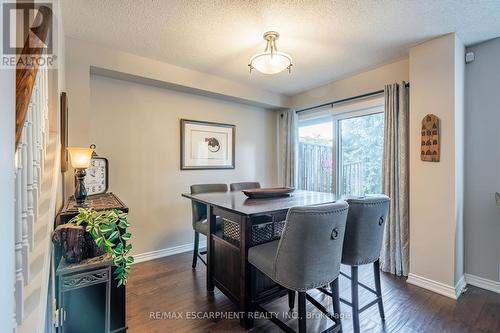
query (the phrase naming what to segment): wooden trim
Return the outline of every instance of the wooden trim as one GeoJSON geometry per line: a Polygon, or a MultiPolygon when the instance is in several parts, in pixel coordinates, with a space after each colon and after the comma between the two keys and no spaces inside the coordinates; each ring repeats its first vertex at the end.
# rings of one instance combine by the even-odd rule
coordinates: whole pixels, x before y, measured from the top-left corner
{"type": "Polygon", "coordinates": [[[407,283],[423,288],[444,296],[454,299],[458,299],[455,288],[454,286],[451,286],[441,282],[436,281],[420,276],[410,273],[406,281],[407,283]]]}
{"type": "MultiPolygon", "coordinates": [[[[34,65],[29,67],[20,68],[16,68],[16,130],[15,149],[17,150],[20,140],[26,117],[28,112],[28,108],[36,78],[38,66],[34,65]]],[[[35,19],[35,22],[41,22],[41,24],[29,29],[45,43],[47,39],[49,28],[52,22],[52,11],[49,7],[43,6],[38,7],[38,13],[35,19]]],[[[31,48],[29,36],[25,42],[21,55],[38,56],[42,54],[42,48],[31,48]]]]}
{"type": "MultiPolygon", "coordinates": [[[[135,259],[133,265],[140,263],[165,257],[187,252],[191,252],[193,249],[193,243],[188,243],[181,245],[148,252],[146,252],[134,255],[135,259]]],[[[206,247],[206,242],[200,239],[199,248],[203,248],[206,247]]]]}
{"type": "Polygon", "coordinates": [[[470,274],[466,273],[465,276],[465,281],[467,285],[471,285],[487,290],[497,293],[500,293],[500,282],[498,281],[490,280],[485,278],[470,274]]]}

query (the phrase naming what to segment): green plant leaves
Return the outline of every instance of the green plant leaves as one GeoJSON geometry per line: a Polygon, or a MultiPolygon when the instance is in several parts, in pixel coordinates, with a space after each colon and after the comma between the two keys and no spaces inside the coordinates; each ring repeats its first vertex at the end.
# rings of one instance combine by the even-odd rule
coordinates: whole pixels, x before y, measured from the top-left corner
{"type": "Polygon", "coordinates": [[[113,240],[117,239],[120,234],[118,230],[116,230],[112,232],[111,233],[109,236],[109,240],[111,241],[115,241],[113,240]]]}
{"type": "Polygon", "coordinates": [[[110,255],[113,260],[113,264],[117,267],[114,271],[115,278],[118,282],[118,286],[125,285],[128,279],[128,275],[131,270],[131,265],[134,261],[134,257],[127,254],[132,250],[132,244],[126,244],[133,234],[125,231],[130,225],[127,220],[128,214],[116,209],[98,212],[91,209],[79,208],[78,213],[69,223],[73,223],[77,225],[85,225],[85,229],[92,237],[98,247],[104,246],[106,252],[110,255]]]}
{"type": "Polygon", "coordinates": [[[102,246],[104,238],[100,237],[98,238],[93,239],[95,240],[97,246],[100,247],[102,246]]]}
{"type": "Polygon", "coordinates": [[[111,226],[103,224],[99,226],[99,231],[104,234],[109,232],[113,230],[111,226]]]}

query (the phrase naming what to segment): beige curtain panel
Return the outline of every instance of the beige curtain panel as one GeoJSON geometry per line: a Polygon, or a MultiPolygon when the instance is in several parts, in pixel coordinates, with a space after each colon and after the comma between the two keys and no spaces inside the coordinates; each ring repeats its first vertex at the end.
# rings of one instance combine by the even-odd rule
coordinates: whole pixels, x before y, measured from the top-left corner
{"type": "Polygon", "coordinates": [[[400,84],[386,85],[384,90],[385,98],[385,122],[382,187],[384,193],[391,198],[388,219],[385,228],[380,260],[381,264],[381,270],[400,276],[407,276],[409,268],[409,153],[409,89],[404,81],[400,84]]]}
{"type": "Polygon", "coordinates": [[[281,168],[280,177],[280,183],[284,186],[294,187],[296,185],[297,173],[297,157],[298,135],[298,116],[294,109],[289,109],[291,110],[283,111],[278,113],[280,155],[280,164],[281,168]]]}

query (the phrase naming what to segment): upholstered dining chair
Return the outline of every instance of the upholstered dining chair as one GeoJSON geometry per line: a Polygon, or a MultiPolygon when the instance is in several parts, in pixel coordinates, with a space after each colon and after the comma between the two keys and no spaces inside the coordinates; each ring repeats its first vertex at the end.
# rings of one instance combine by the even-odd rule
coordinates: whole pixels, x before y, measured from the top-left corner
{"type": "Polygon", "coordinates": [[[347,199],[349,206],[345,236],[342,253],[342,264],[351,266],[351,277],[341,272],[341,274],[351,280],[351,303],[341,299],[341,301],[352,307],[352,311],[353,329],[355,333],[360,332],[359,319],[359,313],[378,303],[379,312],[381,319],[385,320],[381,290],[379,260],[382,243],[384,228],[388,213],[390,198],[385,195],[372,195],[361,198],[351,199],[347,199]],[[358,281],[358,267],[366,264],[373,264],[373,268],[375,284],[375,290],[358,281]],[[377,296],[374,300],[360,308],[358,293],[358,286],[363,287],[377,296]]]}
{"type": "MultiPolygon", "coordinates": [[[[200,233],[206,236],[208,235],[207,210],[206,205],[198,202],[192,201],[192,222],[194,233],[194,243],[192,267],[193,269],[196,268],[198,257],[206,266],[206,263],[200,254],[206,254],[206,251],[199,252],[199,237],[200,233]]],[[[228,188],[226,184],[197,184],[190,187],[191,194],[209,193],[216,192],[227,192],[228,188]]],[[[219,218],[216,218],[216,225],[217,229],[221,229],[221,222],[219,218]]]]}
{"type": "Polygon", "coordinates": [[[248,189],[252,189],[259,188],[261,187],[259,182],[241,182],[237,183],[231,183],[230,186],[230,191],[240,191],[248,189]]]}
{"type": "MultiPolygon", "coordinates": [[[[282,239],[249,248],[248,259],[255,269],[259,270],[278,284],[294,292],[298,292],[298,303],[299,333],[306,332],[306,299],[336,323],[331,329],[340,328],[339,311],[338,278],[340,270],[341,253],[344,240],[344,235],[348,210],[348,204],[344,201],[339,201],[334,203],[314,206],[308,206],[291,208],[288,213],[282,239]],[[334,301],[332,314],[311,296],[307,294],[308,290],[330,285],[334,301]]],[[[290,327],[271,314],[259,304],[254,304],[255,310],[265,313],[270,319],[274,323],[286,332],[294,332],[290,327]]]]}

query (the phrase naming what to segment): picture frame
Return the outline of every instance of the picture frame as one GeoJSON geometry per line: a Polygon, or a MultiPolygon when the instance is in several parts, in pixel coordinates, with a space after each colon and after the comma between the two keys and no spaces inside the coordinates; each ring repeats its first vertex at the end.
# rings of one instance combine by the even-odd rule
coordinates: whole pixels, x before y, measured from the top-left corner
{"type": "Polygon", "coordinates": [[[235,125],[195,120],[180,119],[181,128],[181,132],[180,166],[181,170],[196,170],[219,169],[235,169],[235,125]]]}
{"type": "Polygon", "coordinates": [[[66,92],[61,92],[60,97],[60,139],[61,149],[60,153],[61,155],[60,162],[61,172],[63,173],[68,170],[68,154],[67,150],[68,142],[68,98],[66,92]]]}

